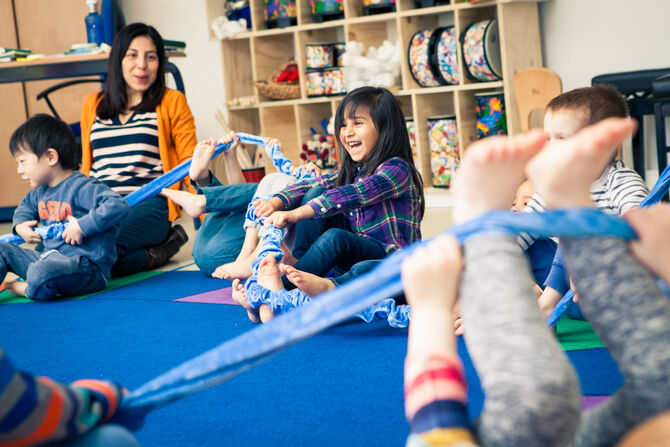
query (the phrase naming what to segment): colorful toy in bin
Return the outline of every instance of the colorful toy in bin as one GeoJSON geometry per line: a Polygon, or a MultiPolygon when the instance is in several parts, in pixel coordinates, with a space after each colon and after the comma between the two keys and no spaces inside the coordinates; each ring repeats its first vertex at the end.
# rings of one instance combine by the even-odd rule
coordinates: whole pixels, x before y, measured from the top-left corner
{"type": "Polygon", "coordinates": [[[335,157],[336,153],[335,153],[333,136],[328,134],[324,135],[315,132],[312,128],[312,139],[302,145],[302,151],[299,157],[305,162],[310,161],[317,165],[325,173],[333,169],[338,165],[335,157]]]}
{"type": "Polygon", "coordinates": [[[507,129],[504,98],[503,91],[497,91],[484,92],[475,94],[475,108],[477,119],[476,125],[478,138],[483,138],[495,135],[507,135],[507,129]]]}
{"type": "Polygon", "coordinates": [[[412,37],[408,49],[408,62],[412,76],[417,83],[423,87],[433,87],[442,85],[431,67],[430,58],[429,44],[433,31],[431,30],[424,30],[416,32],[412,37]]]}
{"type": "Polygon", "coordinates": [[[451,85],[458,84],[460,79],[458,64],[458,42],[454,26],[448,26],[439,28],[433,31],[429,44],[429,49],[433,71],[437,70],[438,74],[437,79],[444,84],[451,85]]]}
{"type": "Polygon", "coordinates": [[[363,0],[363,14],[366,15],[378,14],[392,12],[396,10],[395,4],[395,0],[363,0]]]}
{"type": "Polygon", "coordinates": [[[343,0],[309,0],[313,21],[319,23],[324,21],[342,19],[344,16],[343,0]]]}
{"type": "Polygon", "coordinates": [[[297,13],[296,0],[264,0],[265,8],[265,26],[267,29],[274,28],[280,28],[297,25],[297,13]]]}
{"type": "Polygon", "coordinates": [[[323,96],[326,92],[324,76],[323,71],[319,70],[315,70],[311,71],[306,71],[306,91],[307,95],[311,97],[316,96],[323,96]]]}
{"type": "Polygon", "coordinates": [[[346,89],[344,83],[344,76],[341,68],[337,67],[332,67],[334,68],[324,69],[323,73],[325,92],[326,95],[341,95],[346,93],[346,89]]]}
{"type": "Polygon", "coordinates": [[[460,155],[457,130],[457,125],[455,116],[451,115],[431,118],[428,118],[428,124],[431,159],[432,183],[434,187],[446,188],[450,187],[451,181],[460,161],[460,155]]]}
{"type": "Polygon", "coordinates": [[[472,23],[466,29],[461,38],[461,43],[465,65],[470,76],[475,80],[486,82],[489,81],[494,81],[502,79],[502,65],[500,51],[500,45],[497,19],[490,19],[472,23]]]}
{"type": "Polygon", "coordinates": [[[305,44],[306,68],[308,69],[329,68],[334,66],[335,61],[335,57],[334,53],[335,49],[333,44],[305,44]]]}
{"type": "Polygon", "coordinates": [[[338,42],[332,44],[334,50],[334,54],[335,66],[340,67],[344,66],[343,65],[343,57],[346,51],[346,44],[343,42],[338,42]]]}
{"type": "Polygon", "coordinates": [[[418,155],[416,145],[416,126],[413,118],[406,118],[406,126],[409,137],[410,144],[413,157],[415,163],[418,163],[418,155]]]}

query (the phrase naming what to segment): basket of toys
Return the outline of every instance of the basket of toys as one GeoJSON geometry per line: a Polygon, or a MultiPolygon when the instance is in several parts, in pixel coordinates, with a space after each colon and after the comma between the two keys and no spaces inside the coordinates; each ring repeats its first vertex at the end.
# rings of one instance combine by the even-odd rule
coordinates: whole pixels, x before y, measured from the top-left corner
{"type": "Polygon", "coordinates": [[[273,73],[267,81],[255,81],[255,85],[261,94],[267,98],[279,100],[286,99],[294,99],[300,97],[299,77],[298,66],[296,61],[289,61],[283,65],[273,73]]]}

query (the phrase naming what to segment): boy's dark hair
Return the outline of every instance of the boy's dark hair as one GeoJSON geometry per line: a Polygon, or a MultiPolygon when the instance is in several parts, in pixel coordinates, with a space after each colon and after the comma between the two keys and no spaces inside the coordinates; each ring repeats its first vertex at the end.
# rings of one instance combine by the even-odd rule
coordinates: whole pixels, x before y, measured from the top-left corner
{"type": "Polygon", "coordinates": [[[584,126],[588,126],[601,121],[607,118],[616,117],[624,118],[629,116],[628,108],[625,99],[617,89],[610,85],[600,84],[589,87],[578,88],[562,94],[551,100],[547,106],[547,111],[555,112],[559,110],[572,110],[584,114],[584,126]]]}
{"type": "Polygon", "coordinates": [[[165,73],[166,59],[163,41],[162,37],[154,27],[143,23],[132,23],[120,30],[114,40],[108,61],[107,76],[104,89],[100,94],[102,98],[96,109],[97,116],[103,119],[111,119],[126,111],[128,103],[127,86],[123,77],[122,66],[122,61],[133,39],[140,36],[146,36],[150,38],[156,48],[158,63],[157,78],[144,94],[141,102],[131,109],[141,113],[145,113],[154,110],[161,102],[166,89],[165,73]]]}
{"type": "Polygon", "coordinates": [[[36,114],[27,120],[14,131],[10,139],[9,146],[12,156],[21,151],[28,151],[34,153],[38,158],[45,154],[49,148],[53,148],[58,153],[60,166],[64,169],[75,170],[79,169],[79,147],[72,131],[66,123],[52,116],[45,114],[36,114]]]}
{"type": "Polygon", "coordinates": [[[363,107],[369,110],[369,114],[379,134],[379,139],[366,164],[366,171],[369,176],[384,162],[394,157],[399,157],[403,159],[409,164],[414,184],[419,191],[421,203],[421,216],[425,209],[425,204],[422,178],[415,166],[405,120],[401,106],[391,92],[383,88],[365,86],[356,89],[347,94],[337,109],[335,119],[335,137],[338,143],[339,156],[342,163],[337,179],[337,186],[353,183],[357,172],[357,164],[352,159],[340,141],[340,131],[345,121],[345,112],[349,118],[353,118],[358,108],[363,107]]]}

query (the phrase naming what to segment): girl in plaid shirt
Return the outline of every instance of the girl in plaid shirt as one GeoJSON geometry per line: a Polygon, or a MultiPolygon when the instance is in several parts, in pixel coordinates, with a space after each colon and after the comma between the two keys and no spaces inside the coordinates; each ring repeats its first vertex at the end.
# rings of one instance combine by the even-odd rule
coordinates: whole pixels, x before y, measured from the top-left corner
{"type": "MultiPolygon", "coordinates": [[[[356,262],[383,258],[388,254],[421,239],[420,224],[424,210],[423,182],[414,164],[403,113],[395,97],[386,88],[362,87],[348,93],[336,111],[335,129],[342,164],[339,172],[324,175],[316,179],[301,181],[287,187],[267,201],[261,199],[255,203],[255,213],[280,228],[296,223],[298,240],[293,255],[298,260],[294,268],[323,277],[335,266],[348,271],[356,262]]],[[[284,287],[289,288],[295,287],[284,277],[284,287]]]]}

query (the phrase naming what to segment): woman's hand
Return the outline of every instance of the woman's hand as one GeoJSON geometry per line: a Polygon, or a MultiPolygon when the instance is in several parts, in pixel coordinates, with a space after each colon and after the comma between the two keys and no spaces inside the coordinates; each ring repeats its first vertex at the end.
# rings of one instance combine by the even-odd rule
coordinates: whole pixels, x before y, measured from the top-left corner
{"type": "Polygon", "coordinates": [[[43,240],[40,235],[34,231],[33,227],[34,227],[39,223],[35,219],[30,221],[26,221],[16,225],[14,229],[17,234],[27,243],[31,243],[35,244],[39,243],[43,240]]]}
{"type": "Polygon", "coordinates": [[[284,208],[284,202],[278,197],[274,197],[268,200],[259,199],[254,202],[254,212],[257,217],[267,217],[277,211],[282,211],[284,208]]]}

